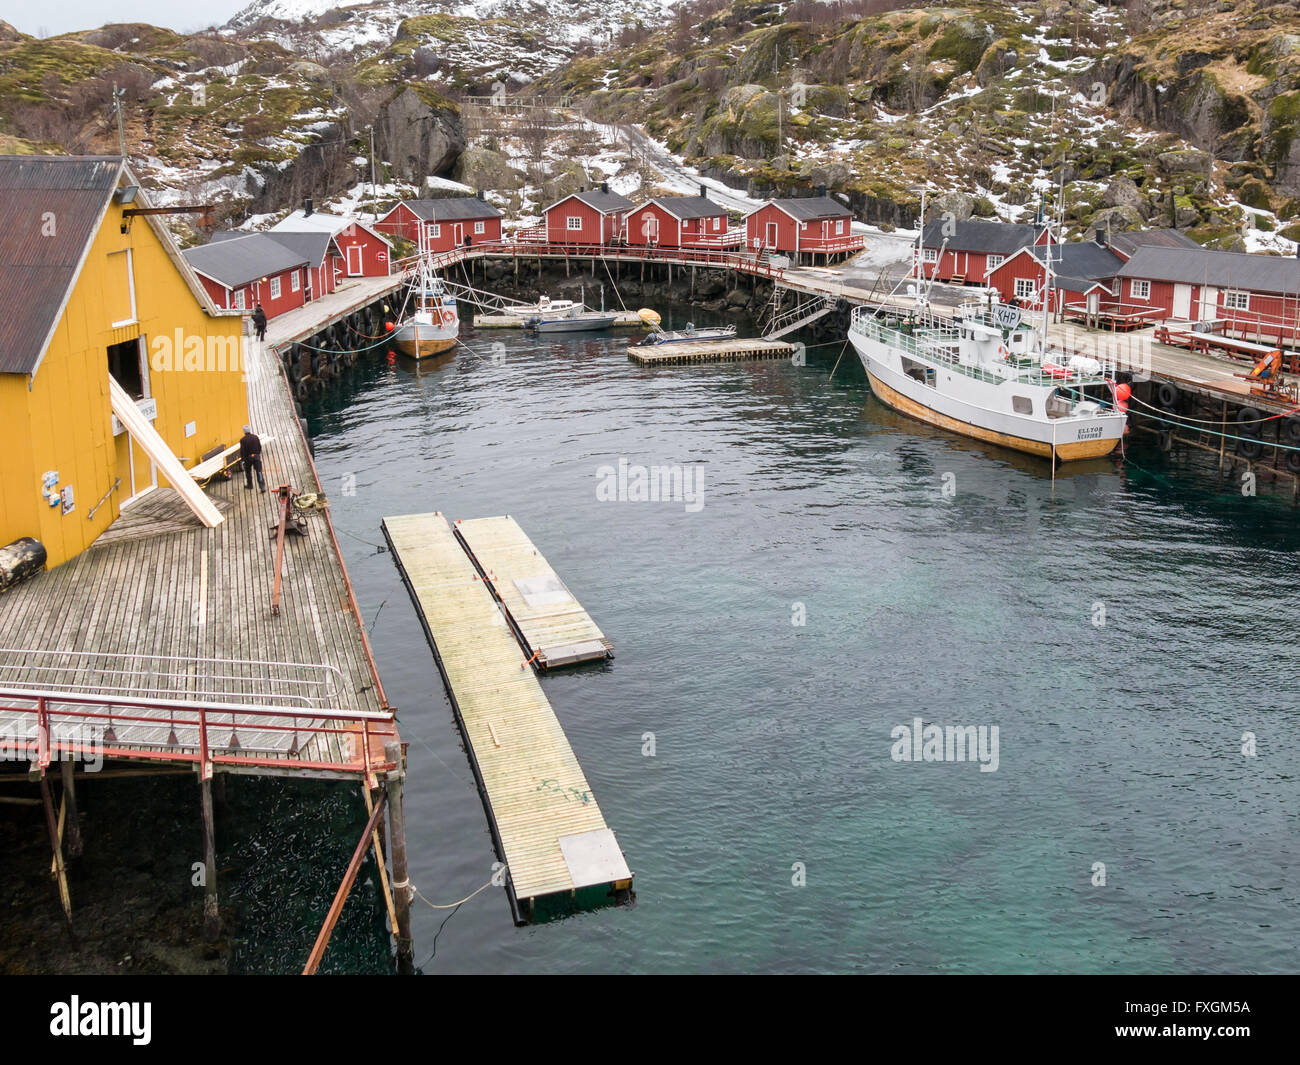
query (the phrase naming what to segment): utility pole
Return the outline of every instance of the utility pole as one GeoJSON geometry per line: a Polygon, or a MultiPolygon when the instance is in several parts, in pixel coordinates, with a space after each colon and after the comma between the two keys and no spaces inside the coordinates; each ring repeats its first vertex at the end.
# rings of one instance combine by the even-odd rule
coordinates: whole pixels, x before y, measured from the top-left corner
{"type": "Polygon", "coordinates": [[[374,146],[374,129],[372,124],[370,128],[370,148],[371,178],[372,214],[377,214],[375,206],[376,190],[376,176],[374,146]]]}
{"type": "Polygon", "coordinates": [[[126,91],[119,88],[115,81],[113,87],[113,97],[116,114],[119,138],[120,155],[125,159],[127,154],[126,147],[122,101],[126,91]]]}

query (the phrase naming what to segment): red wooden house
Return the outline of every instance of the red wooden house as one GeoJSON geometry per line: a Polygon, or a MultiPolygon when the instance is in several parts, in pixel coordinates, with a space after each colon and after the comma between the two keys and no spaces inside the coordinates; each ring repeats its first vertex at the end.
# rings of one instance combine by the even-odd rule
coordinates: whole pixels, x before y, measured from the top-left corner
{"type": "Polygon", "coordinates": [[[702,186],[699,196],[656,197],[639,206],[627,216],[626,231],[628,244],[647,245],[671,248],[717,248],[725,242],[729,227],[727,210],[708,199],[702,186]]]}
{"type": "Polygon", "coordinates": [[[623,238],[626,218],[635,205],[625,197],[608,191],[608,184],[602,184],[600,188],[571,194],[544,210],[546,238],[551,243],[574,244],[601,244],[614,242],[623,238]]]}
{"type": "Polygon", "coordinates": [[[1300,260],[1275,256],[1195,249],[1148,246],[1138,248],[1118,272],[1124,303],[1142,304],[1151,308],[1151,316],[1182,320],[1221,322],[1223,331],[1245,337],[1278,338],[1292,344],[1300,331],[1300,260]]]}
{"type": "Polygon", "coordinates": [[[824,255],[827,261],[834,255],[859,250],[863,244],[862,238],[851,235],[851,214],[847,207],[825,195],[822,189],[821,194],[810,197],[770,200],[745,217],[745,247],[756,252],[766,249],[790,255],[795,262],[814,261],[817,255],[824,255]]]}
{"type": "Polygon", "coordinates": [[[1050,239],[1045,226],[972,219],[960,221],[938,218],[927,223],[922,232],[920,264],[914,275],[945,282],[985,284],[989,273],[1023,248],[1047,243],[1050,239]]]}
{"type": "Polygon", "coordinates": [[[469,243],[475,244],[501,241],[502,232],[502,212],[476,195],[403,201],[395,206],[374,225],[376,230],[405,238],[425,250],[436,252],[445,251],[469,243]]]}
{"type": "Polygon", "coordinates": [[[251,312],[259,302],[269,319],[305,303],[308,261],[265,233],[243,235],[235,234],[182,252],[208,293],[218,308],[233,308],[251,312]]]}
{"type": "Polygon", "coordinates": [[[337,264],[329,264],[336,280],[343,277],[382,276],[391,273],[390,247],[386,239],[372,228],[353,218],[313,211],[308,200],[304,209],[295,211],[268,231],[272,235],[291,233],[326,233],[331,239],[330,257],[338,259],[337,264]]]}
{"type": "Polygon", "coordinates": [[[1091,241],[1054,245],[1034,245],[1022,248],[990,271],[986,282],[989,287],[996,289],[1003,300],[1016,302],[1023,307],[1041,310],[1047,273],[1046,256],[1051,254],[1052,284],[1048,304],[1048,312],[1060,312],[1070,305],[1080,306],[1095,314],[1100,311],[1102,303],[1111,301],[1116,294],[1115,275],[1125,261],[1104,245],[1091,241]]]}

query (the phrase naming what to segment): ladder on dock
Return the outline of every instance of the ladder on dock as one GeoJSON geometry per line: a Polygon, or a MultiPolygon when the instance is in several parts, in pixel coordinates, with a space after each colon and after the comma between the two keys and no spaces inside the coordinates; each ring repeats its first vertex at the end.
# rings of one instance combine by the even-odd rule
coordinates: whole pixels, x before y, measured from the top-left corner
{"type": "Polygon", "coordinates": [[[612,645],[512,517],[503,516],[457,521],[453,530],[469,557],[507,613],[507,617],[530,660],[543,670],[565,665],[612,657],[612,645]]]}
{"type": "Polygon", "coordinates": [[[501,859],[507,867],[507,889],[516,922],[521,924],[571,909],[606,904],[630,893],[633,878],[612,831],[608,827],[577,759],[532,669],[527,667],[500,603],[485,583],[443,515],[436,513],[384,517],[382,528],[428,638],[464,739],[501,859]]]}
{"type": "Polygon", "coordinates": [[[767,340],[775,340],[785,336],[817,321],[835,309],[835,299],[828,297],[815,297],[810,300],[799,300],[795,307],[783,313],[779,310],[785,290],[783,286],[774,286],[771,313],[771,320],[763,338],[767,340]]]}

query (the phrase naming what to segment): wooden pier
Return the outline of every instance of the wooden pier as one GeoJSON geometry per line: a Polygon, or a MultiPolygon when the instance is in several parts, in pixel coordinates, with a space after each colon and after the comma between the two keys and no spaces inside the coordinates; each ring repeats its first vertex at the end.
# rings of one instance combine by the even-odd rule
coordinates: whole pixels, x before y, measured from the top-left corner
{"type": "Polygon", "coordinates": [[[633,346],[628,348],[628,358],[642,366],[654,366],[693,363],[790,358],[795,349],[793,345],[784,341],[756,338],[689,342],[677,342],[657,345],[633,346]]]}
{"type": "MultiPolygon", "coordinates": [[[[476,314],[472,322],[476,328],[524,328],[525,320],[532,314],[495,313],[497,314],[476,314]]],[[[614,321],[610,328],[642,327],[644,324],[635,312],[627,311],[616,312],[614,321]]],[[[600,332],[596,330],[586,330],[563,335],[580,335],[584,332],[600,332]]]]}
{"type": "Polygon", "coordinates": [[[528,666],[501,607],[441,513],[384,517],[382,528],[424,628],[464,738],[500,857],[507,868],[508,895],[516,922],[524,923],[576,908],[612,903],[631,891],[632,877],[612,831],[608,828],[575,755],[534,673],[528,666]]]}
{"type": "Polygon", "coordinates": [[[453,531],[497,599],[505,606],[507,617],[530,660],[543,670],[581,662],[612,657],[613,646],[513,518],[506,516],[457,521],[453,531]]]}

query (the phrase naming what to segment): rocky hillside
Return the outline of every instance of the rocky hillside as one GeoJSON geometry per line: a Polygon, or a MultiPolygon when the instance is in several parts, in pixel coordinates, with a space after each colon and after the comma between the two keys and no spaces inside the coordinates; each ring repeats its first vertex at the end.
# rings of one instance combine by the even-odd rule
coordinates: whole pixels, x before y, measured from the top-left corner
{"type": "Polygon", "coordinates": [[[452,175],[526,211],[559,186],[636,170],[618,164],[615,125],[637,123],[700,172],[762,196],[826,185],[849,200],[863,218],[883,225],[912,223],[921,186],[931,188],[940,211],[1027,218],[1062,188],[1070,229],[1178,224],[1209,245],[1293,252],[1300,207],[1300,7],[1292,0],[981,0],[952,7],[892,0],[568,0],[381,0],[337,5],[328,0],[257,0],[223,27],[188,36],[144,25],[115,25],[38,41],[0,22],[0,151],[114,151],[119,141],[111,94],[121,89],[126,146],[160,201],[213,200],[233,221],[285,209],[306,194],[328,199],[370,179],[372,133],[377,176],[389,192],[421,188],[431,175],[452,175]],[[471,99],[505,91],[565,97],[606,132],[585,148],[537,126],[514,139],[474,122],[471,99]]]}

